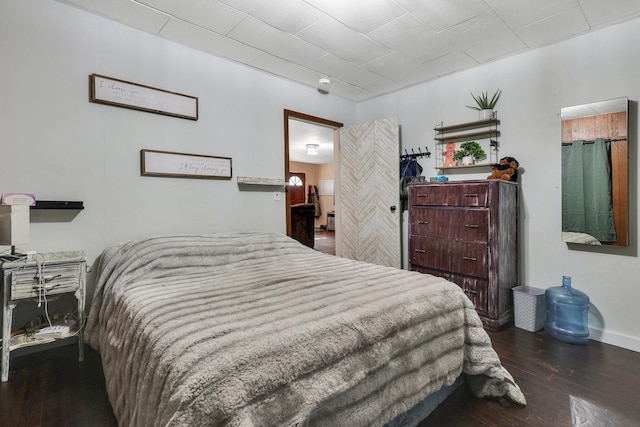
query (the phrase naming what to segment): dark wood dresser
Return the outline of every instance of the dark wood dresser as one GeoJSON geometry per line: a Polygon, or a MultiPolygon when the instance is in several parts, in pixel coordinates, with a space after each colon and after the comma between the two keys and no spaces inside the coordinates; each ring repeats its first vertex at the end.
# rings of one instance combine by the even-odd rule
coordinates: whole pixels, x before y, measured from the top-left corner
{"type": "Polygon", "coordinates": [[[459,285],[474,304],[486,329],[498,329],[513,319],[513,299],[511,289],[518,285],[518,184],[501,180],[475,180],[441,183],[417,183],[409,186],[409,270],[441,276],[459,285]]]}

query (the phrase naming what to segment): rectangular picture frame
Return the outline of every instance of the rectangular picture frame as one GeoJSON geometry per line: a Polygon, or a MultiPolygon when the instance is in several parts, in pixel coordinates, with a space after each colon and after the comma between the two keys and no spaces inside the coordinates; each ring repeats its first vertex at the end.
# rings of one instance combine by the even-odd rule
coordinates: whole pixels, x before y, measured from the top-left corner
{"type": "Polygon", "coordinates": [[[232,179],[232,159],[228,157],[183,153],[145,149],[140,150],[141,166],[141,175],[146,176],[171,177],[209,179],[232,179]]]}
{"type": "Polygon", "coordinates": [[[122,80],[97,74],[90,74],[90,98],[91,102],[137,110],[192,120],[198,120],[198,97],[182,94],[122,80]]]}

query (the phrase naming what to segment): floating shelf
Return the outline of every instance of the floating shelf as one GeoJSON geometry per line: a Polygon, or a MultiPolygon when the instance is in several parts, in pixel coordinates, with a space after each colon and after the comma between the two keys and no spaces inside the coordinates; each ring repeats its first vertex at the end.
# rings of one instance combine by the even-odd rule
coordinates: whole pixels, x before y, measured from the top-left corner
{"type": "Polygon", "coordinates": [[[447,133],[467,130],[481,128],[481,127],[496,126],[500,124],[500,120],[496,119],[489,119],[491,120],[486,120],[470,122],[455,125],[436,127],[435,126],[434,130],[440,133],[447,133]]]}
{"type": "Polygon", "coordinates": [[[278,186],[285,187],[285,180],[278,178],[269,178],[251,177],[237,176],[237,183],[240,185],[245,185],[268,186],[278,186]]]}
{"type": "Polygon", "coordinates": [[[51,201],[37,200],[35,206],[31,206],[31,209],[40,210],[47,209],[54,210],[61,210],[59,209],[68,210],[83,210],[84,208],[83,201],[51,201]]]}

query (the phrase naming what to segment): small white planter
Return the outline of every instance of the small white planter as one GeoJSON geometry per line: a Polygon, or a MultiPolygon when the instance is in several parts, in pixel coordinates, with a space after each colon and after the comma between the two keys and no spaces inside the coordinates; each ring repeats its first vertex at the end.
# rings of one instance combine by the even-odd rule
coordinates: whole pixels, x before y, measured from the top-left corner
{"type": "Polygon", "coordinates": [[[471,156],[464,156],[462,159],[462,165],[465,166],[469,166],[474,164],[474,158],[471,156]]]}
{"type": "Polygon", "coordinates": [[[489,120],[493,118],[494,110],[492,109],[484,109],[478,111],[479,121],[489,120]]]}

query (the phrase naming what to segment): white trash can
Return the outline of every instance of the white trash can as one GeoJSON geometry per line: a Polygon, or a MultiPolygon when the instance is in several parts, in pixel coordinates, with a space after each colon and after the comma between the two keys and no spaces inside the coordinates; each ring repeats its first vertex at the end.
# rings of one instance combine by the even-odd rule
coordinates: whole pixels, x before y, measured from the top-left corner
{"type": "Polygon", "coordinates": [[[544,327],[546,316],[545,290],[528,286],[517,286],[512,289],[514,301],[514,322],[516,327],[522,329],[533,332],[540,330],[544,327]]]}

